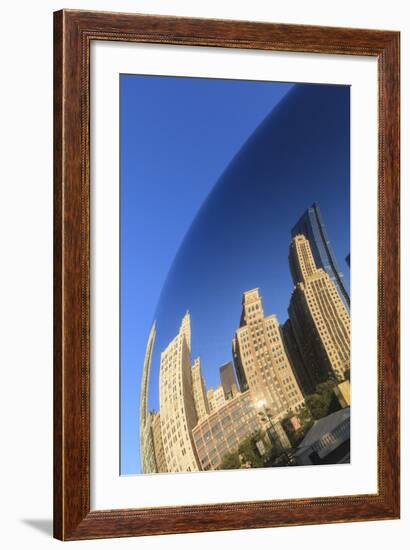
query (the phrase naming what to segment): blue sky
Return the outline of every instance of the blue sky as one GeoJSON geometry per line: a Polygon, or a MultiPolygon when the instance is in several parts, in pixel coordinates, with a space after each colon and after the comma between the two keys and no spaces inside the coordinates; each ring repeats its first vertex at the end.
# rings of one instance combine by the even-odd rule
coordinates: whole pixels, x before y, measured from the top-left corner
{"type": "Polygon", "coordinates": [[[304,85],[265,82],[120,75],[121,245],[121,474],[139,473],[138,423],[140,380],[147,338],[153,319],[157,320],[157,335],[151,372],[150,407],[158,408],[159,353],[177,333],[182,316],[188,308],[191,312],[192,356],[200,355],[207,386],[219,384],[219,366],[231,359],[231,341],[239,322],[242,292],[254,287],[260,287],[266,314],[276,313],[282,323],[287,317],[287,307],[292,287],[287,258],[291,229],[303,211],[315,201],[319,202],[336,256],[348,284],[349,274],[343,259],[349,251],[349,88],[340,86],[304,85]]]}

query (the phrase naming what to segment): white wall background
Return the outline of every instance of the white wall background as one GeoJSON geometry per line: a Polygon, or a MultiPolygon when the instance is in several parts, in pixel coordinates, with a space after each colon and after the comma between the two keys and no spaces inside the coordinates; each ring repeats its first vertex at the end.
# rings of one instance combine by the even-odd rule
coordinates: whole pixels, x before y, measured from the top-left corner
{"type": "MultiPolygon", "coordinates": [[[[403,311],[408,299],[408,287],[404,278],[409,278],[409,193],[407,183],[409,176],[409,122],[408,118],[410,21],[406,8],[407,0],[330,2],[326,0],[289,0],[285,2],[228,0],[115,0],[72,0],[66,4],[55,1],[27,2],[9,0],[1,9],[1,40],[0,132],[1,139],[0,216],[0,369],[0,442],[0,490],[1,546],[8,549],[18,548],[46,549],[59,543],[51,538],[52,494],[52,12],[63,7],[206,17],[391,29],[402,31],[402,173],[403,311]]],[[[72,543],[75,547],[102,548],[126,547],[183,549],[195,546],[198,550],[212,545],[237,547],[322,548],[330,547],[334,550],[359,547],[365,544],[375,550],[393,547],[398,549],[407,548],[410,534],[409,439],[406,433],[410,412],[408,396],[410,378],[406,371],[408,348],[405,344],[407,324],[403,314],[402,397],[402,520],[396,521],[255,530],[72,543]]]]}

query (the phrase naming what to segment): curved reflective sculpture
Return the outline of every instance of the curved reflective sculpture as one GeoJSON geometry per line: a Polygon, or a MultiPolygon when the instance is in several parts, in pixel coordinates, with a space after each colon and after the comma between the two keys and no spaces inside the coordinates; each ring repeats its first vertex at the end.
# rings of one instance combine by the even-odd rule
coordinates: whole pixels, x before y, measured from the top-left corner
{"type": "Polygon", "coordinates": [[[243,292],[256,288],[261,290],[268,313],[286,312],[293,285],[287,262],[291,228],[309,205],[318,200],[323,210],[329,214],[333,233],[349,226],[349,87],[299,84],[293,87],[250,137],[230,163],[211,191],[195,217],[183,240],[169,272],[156,309],[156,341],[152,356],[150,388],[150,406],[159,409],[159,371],[161,354],[175,338],[185,314],[189,309],[192,334],[192,360],[199,355],[205,367],[205,380],[214,383],[220,366],[232,359],[232,340],[239,325],[243,292]]]}

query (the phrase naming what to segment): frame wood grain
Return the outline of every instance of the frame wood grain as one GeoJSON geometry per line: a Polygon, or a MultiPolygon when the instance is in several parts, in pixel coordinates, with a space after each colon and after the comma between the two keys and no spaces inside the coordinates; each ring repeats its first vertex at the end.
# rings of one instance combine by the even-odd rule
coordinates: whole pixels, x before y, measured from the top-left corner
{"type": "Polygon", "coordinates": [[[399,33],[386,31],[166,17],[144,15],[64,10],[54,13],[54,537],[67,540],[309,524],[360,521],[398,518],[400,505],[399,480],[399,136],[399,33]],[[378,59],[379,115],[378,226],[378,494],[351,496],[141,509],[90,511],[90,286],[89,277],[90,255],[89,101],[90,45],[92,40],[102,40],[270,50],[372,56],[378,59]]]}

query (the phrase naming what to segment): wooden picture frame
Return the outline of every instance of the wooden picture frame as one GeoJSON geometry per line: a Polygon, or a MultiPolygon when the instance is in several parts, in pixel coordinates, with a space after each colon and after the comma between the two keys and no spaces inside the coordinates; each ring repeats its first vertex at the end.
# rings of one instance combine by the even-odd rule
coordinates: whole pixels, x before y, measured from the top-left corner
{"type": "Polygon", "coordinates": [[[398,518],[400,506],[399,443],[399,228],[399,32],[247,22],[166,17],[144,15],[64,10],[54,13],[54,536],[59,539],[70,540],[143,535],[390,519],[398,518]],[[377,58],[379,100],[378,221],[378,494],[285,500],[138,509],[90,511],[90,147],[89,132],[90,110],[90,46],[93,40],[136,42],[313,53],[370,56],[377,58]]]}

